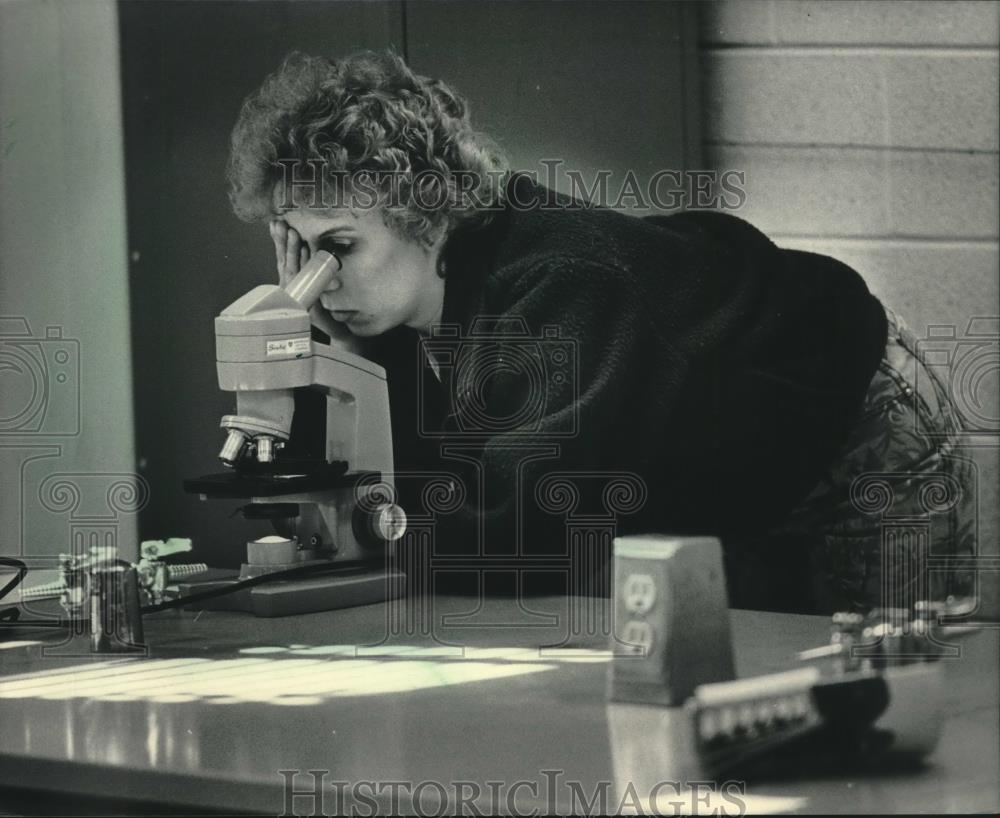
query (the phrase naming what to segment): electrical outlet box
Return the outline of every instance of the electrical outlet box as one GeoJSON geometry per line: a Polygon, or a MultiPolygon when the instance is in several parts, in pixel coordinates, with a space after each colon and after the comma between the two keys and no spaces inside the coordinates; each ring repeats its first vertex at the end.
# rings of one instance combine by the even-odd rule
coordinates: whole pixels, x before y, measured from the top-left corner
{"type": "Polygon", "coordinates": [[[735,676],[730,634],[728,604],[720,540],[713,537],[676,537],[661,535],[641,535],[615,538],[614,549],[615,616],[611,647],[614,657],[609,669],[609,699],[618,701],[676,706],[684,703],[699,684],[732,680],[735,676]]]}

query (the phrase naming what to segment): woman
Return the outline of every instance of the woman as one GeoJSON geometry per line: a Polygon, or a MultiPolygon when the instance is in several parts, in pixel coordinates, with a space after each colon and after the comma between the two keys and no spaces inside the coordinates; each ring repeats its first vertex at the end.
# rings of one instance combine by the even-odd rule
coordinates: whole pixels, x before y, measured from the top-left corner
{"type": "Polygon", "coordinates": [[[246,101],[233,134],[230,175],[233,209],[244,219],[268,220],[283,281],[320,249],[336,254],[343,264],[314,319],[331,337],[365,340],[366,352],[388,369],[397,470],[402,474],[446,474],[455,502],[438,516],[434,554],[443,568],[522,572],[522,586],[600,573],[598,566],[566,560],[568,525],[616,516],[617,530],[719,535],[724,543],[732,604],[817,611],[862,608],[969,590],[968,578],[926,568],[927,548],[916,535],[882,547],[887,521],[918,512],[933,530],[929,556],[972,553],[970,530],[958,530],[971,498],[962,460],[952,457],[959,429],[945,391],[913,357],[913,339],[869,292],[858,274],[831,258],[778,248],[754,227],[728,214],[701,211],[638,219],[571,201],[506,170],[499,150],[471,128],[463,100],[443,83],[416,75],[395,55],[365,53],[334,61],[294,54],[246,101]],[[608,503],[616,485],[631,490],[631,498],[608,503]],[[872,486],[891,494],[891,504],[873,502],[872,486]],[[929,484],[938,504],[919,508],[929,484]]]}

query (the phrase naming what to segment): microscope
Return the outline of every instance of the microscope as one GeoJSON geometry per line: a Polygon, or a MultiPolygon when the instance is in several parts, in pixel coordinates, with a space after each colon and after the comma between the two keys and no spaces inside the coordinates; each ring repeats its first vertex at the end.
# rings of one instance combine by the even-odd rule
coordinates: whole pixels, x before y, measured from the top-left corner
{"type": "Polygon", "coordinates": [[[199,604],[197,608],[248,610],[260,616],[280,616],[368,604],[400,596],[405,591],[405,576],[393,567],[391,549],[406,530],[406,515],[395,502],[392,443],[386,375],[382,367],[346,349],[312,326],[309,313],[340,268],[339,258],[321,250],[285,285],[259,285],[225,308],[215,320],[217,367],[220,389],[236,393],[236,414],[223,416],[221,424],[227,435],[219,456],[228,471],[185,481],[185,489],[203,498],[246,499],[242,512],[247,519],[270,520],[277,534],[250,541],[239,578],[180,587],[182,593],[203,591],[277,572],[296,577],[257,584],[199,604]]]}

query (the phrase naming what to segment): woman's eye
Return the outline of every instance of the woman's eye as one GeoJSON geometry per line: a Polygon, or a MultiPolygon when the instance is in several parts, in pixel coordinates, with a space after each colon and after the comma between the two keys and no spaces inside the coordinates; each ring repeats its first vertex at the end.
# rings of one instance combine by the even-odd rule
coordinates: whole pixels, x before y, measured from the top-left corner
{"type": "Polygon", "coordinates": [[[343,255],[350,252],[352,245],[348,242],[332,240],[333,239],[324,239],[319,242],[318,249],[328,252],[335,255],[343,255]]]}

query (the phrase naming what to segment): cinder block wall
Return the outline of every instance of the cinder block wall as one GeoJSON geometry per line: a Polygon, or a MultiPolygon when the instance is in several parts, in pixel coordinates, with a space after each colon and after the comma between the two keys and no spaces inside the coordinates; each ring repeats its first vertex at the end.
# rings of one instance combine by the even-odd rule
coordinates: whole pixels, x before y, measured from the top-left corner
{"type": "MultiPolygon", "coordinates": [[[[825,253],[842,259],[863,274],[872,290],[907,321],[919,338],[930,325],[952,324],[961,336],[971,317],[998,315],[998,4],[994,2],[925,2],[822,0],[726,0],[699,4],[704,108],[704,151],[709,167],[746,170],[747,205],[738,213],[762,229],[780,245],[825,253]]],[[[981,552],[997,554],[999,500],[997,447],[972,452],[980,468],[981,552]]],[[[999,574],[983,574],[985,603],[993,615],[1000,613],[999,574]]],[[[990,414],[996,418],[997,370],[981,383],[990,414]]]]}

